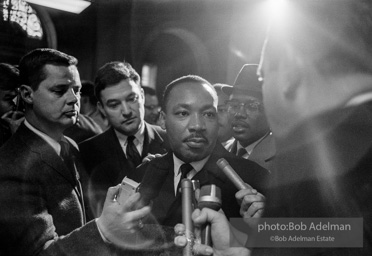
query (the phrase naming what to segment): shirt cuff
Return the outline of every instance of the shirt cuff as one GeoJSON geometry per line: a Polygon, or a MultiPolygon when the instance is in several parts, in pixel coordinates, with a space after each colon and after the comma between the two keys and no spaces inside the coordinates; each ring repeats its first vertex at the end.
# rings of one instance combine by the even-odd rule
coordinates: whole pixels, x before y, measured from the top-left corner
{"type": "Polygon", "coordinates": [[[95,220],[97,227],[98,230],[101,237],[105,243],[110,244],[112,243],[105,237],[100,229],[98,224],[97,223],[98,218],[95,219],[95,220]]]}

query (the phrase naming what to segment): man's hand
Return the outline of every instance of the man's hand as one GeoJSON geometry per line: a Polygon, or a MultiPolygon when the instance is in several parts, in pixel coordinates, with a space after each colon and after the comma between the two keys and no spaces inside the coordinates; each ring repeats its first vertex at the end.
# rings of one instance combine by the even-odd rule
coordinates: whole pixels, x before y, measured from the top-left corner
{"type": "Polygon", "coordinates": [[[135,193],[128,198],[122,196],[117,198],[117,196],[120,191],[120,185],[109,188],[101,215],[97,220],[97,225],[103,236],[110,242],[118,246],[124,246],[128,245],[141,224],[141,219],[150,213],[150,207],[146,206],[140,209],[136,210],[140,197],[140,193],[135,193]]]}
{"type": "Polygon", "coordinates": [[[163,156],[160,154],[150,154],[150,153],[142,160],[142,164],[150,161],[158,157],[163,156]]]}
{"type": "Polygon", "coordinates": [[[8,123],[12,134],[14,134],[24,119],[25,119],[24,114],[23,112],[19,111],[15,111],[11,110],[2,115],[1,118],[2,119],[8,123]]]}
{"type": "Polygon", "coordinates": [[[265,205],[265,196],[264,196],[256,190],[252,188],[248,188],[248,189],[239,190],[235,195],[236,199],[237,199],[239,204],[240,204],[240,215],[244,218],[258,218],[262,216],[265,205]]]}
{"type": "MultiPolygon", "coordinates": [[[[248,256],[250,253],[248,249],[244,247],[232,247],[232,245],[237,243],[235,238],[230,230],[229,224],[224,214],[207,208],[201,210],[197,209],[193,212],[192,216],[193,222],[194,220],[196,238],[194,242],[193,250],[196,255],[205,255],[226,256],[248,256]],[[209,247],[210,246],[200,244],[200,228],[206,223],[211,223],[211,232],[212,238],[213,248],[209,247]]],[[[180,247],[186,246],[188,242],[185,236],[182,235],[185,233],[185,226],[182,224],[177,224],[175,227],[175,231],[178,236],[175,239],[175,244],[180,247]]]]}

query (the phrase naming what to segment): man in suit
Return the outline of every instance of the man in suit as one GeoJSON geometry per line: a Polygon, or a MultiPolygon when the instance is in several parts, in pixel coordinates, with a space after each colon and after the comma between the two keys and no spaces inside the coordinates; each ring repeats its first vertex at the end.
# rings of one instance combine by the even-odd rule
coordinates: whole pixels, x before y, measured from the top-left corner
{"type": "Polygon", "coordinates": [[[224,147],[231,140],[233,139],[233,132],[232,130],[230,116],[228,112],[228,107],[226,104],[229,98],[229,95],[223,92],[221,88],[228,87],[230,85],[218,83],[213,85],[217,93],[218,97],[218,104],[217,108],[218,114],[219,124],[218,139],[224,147]]]}
{"type": "Polygon", "coordinates": [[[79,109],[79,94],[81,86],[76,58],[52,49],[36,49],[23,57],[20,62],[21,94],[26,106],[25,115],[25,120],[13,136],[0,150],[0,226],[0,255],[109,255],[112,251],[111,246],[118,245],[125,240],[124,236],[138,220],[149,212],[148,207],[132,212],[127,212],[139,197],[137,193],[126,203],[115,199],[119,191],[119,187],[109,189],[106,203],[102,215],[93,221],[86,223],[83,192],[80,181],[84,178],[84,171],[80,162],[78,150],[76,143],[67,137],[63,136],[63,131],[75,123],[79,109]]]}
{"type": "Polygon", "coordinates": [[[24,119],[24,115],[23,112],[18,110],[15,102],[18,100],[18,95],[17,91],[20,85],[19,78],[19,72],[17,68],[9,64],[5,63],[0,63],[0,118],[0,146],[2,146],[14,133],[24,119]]]}
{"type": "Polygon", "coordinates": [[[123,62],[111,62],[106,64],[98,70],[95,82],[95,93],[98,99],[98,107],[108,120],[111,126],[107,131],[80,144],[80,148],[83,160],[90,174],[90,183],[89,188],[90,206],[95,217],[100,215],[108,187],[117,185],[122,181],[125,176],[139,182],[142,178],[142,173],[136,171],[136,168],[148,154],[166,153],[165,144],[163,139],[165,132],[160,127],[148,124],[144,120],[144,92],[140,85],[140,78],[138,74],[129,63],[123,62]]]}
{"type": "Polygon", "coordinates": [[[336,2],[329,0],[316,1],[296,0],[287,2],[286,11],[281,18],[273,21],[266,42],[258,72],[264,82],[263,89],[265,109],[277,143],[277,178],[272,180],[272,189],[268,195],[266,213],[267,217],[292,217],[363,218],[363,227],[353,229],[363,232],[363,238],[357,241],[362,244],[362,248],[336,248],[351,245],[346,243],[340,244],[334,243],[331,248],[324,248],[321,243],[318,248],[284,248],[265,251],[257,255],[372,255],[372,207],[370,202],[372,197],[372,64],[372,43],[371,39],[372,27],[372,1],[354,0],[341,0],[336,2]]]}
{"type": "Polygon", "coordinates": [[[152,124],[157,125],[159,117],[160,111],[159,101],[156,93],[155,89],[154,89],[150,87],[143,87],[145,98],[145,103],[144,105],[145,109],[145,113],[144,118],[146,122],[152,124]]]}
{"type": "MultiPolygon", "coordinates": [[[[267,171],[257,164],[249,160],[235,157],[225,150],[220,143],[216,143],[218,134],[217,95],[212,85],[201,77],[189,75],[175,80],[168,85],[164,91],[163,104],[161,115],[162,127],[167,130],[167,135],[171,151],[163,156],[154,159],[139,168],[147,170],[142,181],[140,191],[145,202],[153,199],[153,208],[152,213],[158,223],[162,225],[172,226],[182,222],[181,196],[177,189],[180,180],[184,177],[199,180],[201,186],[208,184],[215,184],[222,190],[222,208],[228,217],[240,217],[240,207],[235,197],[237,190],[232,183],[217,166],[216,161],[223,157],[227,160],[247,184],[262,192],[265,188],[265,181],[267,177],[267,171]],[[184,167],[189,167],[187,174],[184,167]]],[[[253,200],[249,203],[257,205],[257,211],[263,207],[263,196],[255,190],[251,190],[244,195],[250,194],[253,200]]],[[[252,216],[257,212],[253,211],[252,216]]],[[[239,200],[244,200],[242,196],[239,200]]]]}
{"type": "Polygon", "coordinates": [[[262,96],[262,82],[258,81],[256,73],[257,68],[257,64],[246,64],[241,69],[235,81],[233,86],[226,86],[221,89],[226,93],[230,95],[229,99],[226,103],[232,122],[231,122],[234,140],[228,141],[225,146],[226,149],[234,154],[257,163],[270,171],[274,170],[272,162],[275,154],[275,146],[273,137],[265,114],[262,96]]]}

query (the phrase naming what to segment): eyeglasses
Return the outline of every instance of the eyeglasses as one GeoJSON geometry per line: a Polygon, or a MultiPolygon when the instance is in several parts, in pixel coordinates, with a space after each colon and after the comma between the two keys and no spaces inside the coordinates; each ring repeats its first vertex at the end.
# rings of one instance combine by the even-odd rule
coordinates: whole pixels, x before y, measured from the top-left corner
{"type": "Polygon", "coordinates": [[[242,106],[247,113],[247,111],[252,112],[259,112],[261,109],[262,108],[261,103],[257,102],[251,102],[245,103],[234,101],[226,101],[226,105],[228,106],[228,111],[233,114],[235,114],[240,110],[242,106]]]}

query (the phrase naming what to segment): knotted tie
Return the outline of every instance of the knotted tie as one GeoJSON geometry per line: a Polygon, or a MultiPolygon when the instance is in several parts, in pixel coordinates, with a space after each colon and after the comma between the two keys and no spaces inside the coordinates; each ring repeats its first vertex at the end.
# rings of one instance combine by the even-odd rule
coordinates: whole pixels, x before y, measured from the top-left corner
{"type": "Polygon", "coordinates": [[[181,174],[181,175],[177,188],[177,195],[179,192],[181,187],[181,183],[182,179],[187,178],[187,174],[192,170],[193,170],[193,168],[191,164],[187,163],[183,164],[182,164],[180,168],[181,174]]]}
{"type": "Polygon", "coordinates": [[[244,148],[240,148],[238,151],[237,156],[239,157],[243,157],[246,153],[247,155],[247,150],[244,148]]]}
{"type": "Polygon", "coordinates": [[[76,168],[73,154],[71,153],[70,146],[69,142],[64,138],[63,137],[59,143],[61,147],[60,156],[67,167],[70,171],[77,186],[77,190],[80,201],[82,207],[83,215],[83,220],[84,224],[86,223],[86,219],[84,201],[81,183],[80,182],[80,176],[76,168]]]}
{"type": "Polygon", "coordinates": [[[135,136],[132,135],[127,138],[127,149],[126,147],[127,158],[132,161],[132,162],[135,166],[136,167],[141,164],[142,160],[140,155],[134,143],[135,136]]]}

